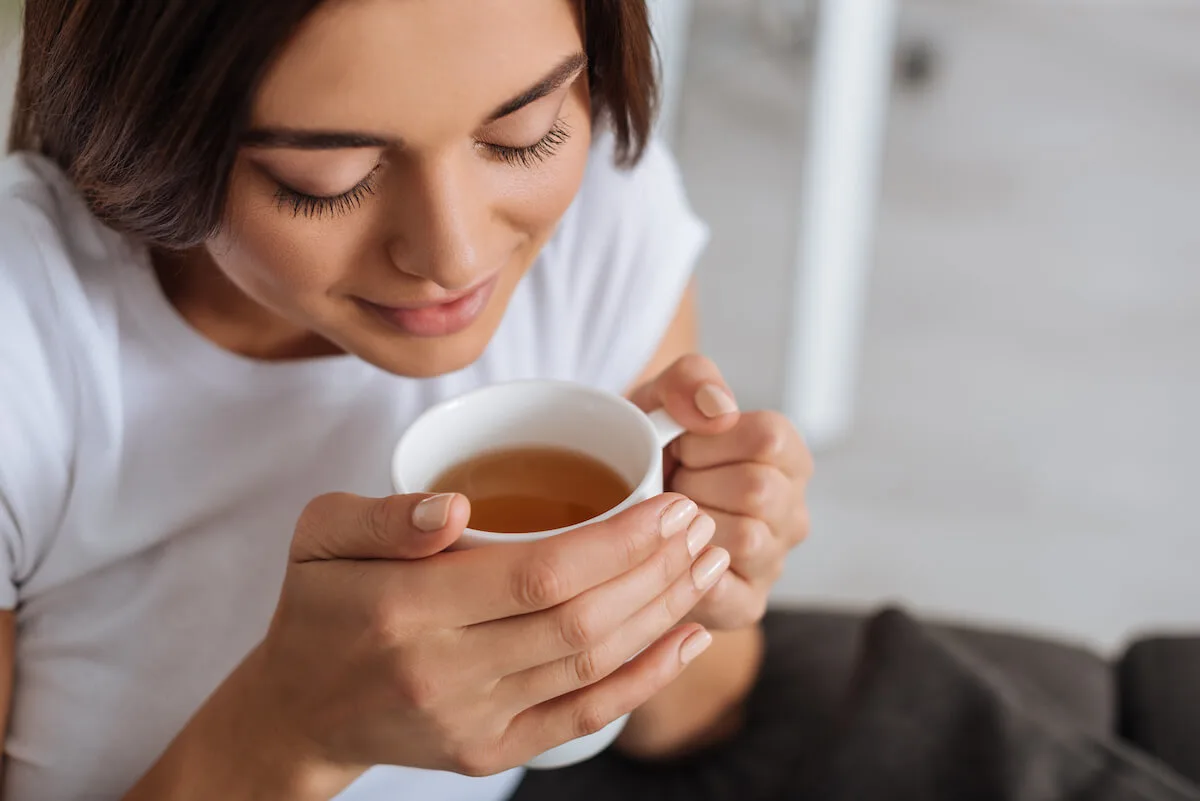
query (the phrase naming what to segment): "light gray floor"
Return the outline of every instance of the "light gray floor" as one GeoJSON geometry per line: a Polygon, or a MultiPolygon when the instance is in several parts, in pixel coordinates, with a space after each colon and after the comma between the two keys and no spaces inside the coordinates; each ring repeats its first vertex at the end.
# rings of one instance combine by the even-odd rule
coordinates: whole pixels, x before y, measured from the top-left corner
{"type": "MultiPolygon", "coordinates": [[[[875,273],[871,285],[859,414],[852,436],[818,457],[819,475],[811,493],[814,538],[795,555],[778,595],[786,600],[868,606],[891,599],[937,614],[1063,633],[1109,647],[1145,627],[1200,625],[1200,533],[1191,504],[1200,473],[1200,86],[1200,8],[1045,8],[1054,4],[909,0],[903,30],[932,38],[944,60],[938,76],[926,90],[898,89],[893,100],[875,273]]],[[[756,36],[736,3],[708,0],[697,10],[679,150],[695,203],[714,228],[715,240],[700,272],[707,345],[748,402],[778,405],[785,315],[799,176],[807,66],[802,52],[775,49],[756,36]]]]}
{"type": "MultiPolygon", "coordinates": [[[[908,0],[904,29],[931,36],[944,56],[943,70],[928,90],[897,92],[892,110],[876,269],[872,280],[858,423],[850,438],[819,456],[819,476],[812,490],[814,538],[794,556],[779,595],[788,600],[866,607],[890,598],[942,615],[1032,627],[1111,646],[1146,624],[1200,625],[1200,534],[1191,503],[1200,480],[1200,224],[1200,6],[1178,11],[1145,3],[1087,9],[1078,4],[969,0],[908,0]]],[[[716,233],[700,274],[707,348],[725,368],[748,406],[777,406],[790,264],[801,156],[806,59],[757,39],[742,13],[747,3],[702,0],[697,14],[679,150],[696,204],[716,233]]]]}

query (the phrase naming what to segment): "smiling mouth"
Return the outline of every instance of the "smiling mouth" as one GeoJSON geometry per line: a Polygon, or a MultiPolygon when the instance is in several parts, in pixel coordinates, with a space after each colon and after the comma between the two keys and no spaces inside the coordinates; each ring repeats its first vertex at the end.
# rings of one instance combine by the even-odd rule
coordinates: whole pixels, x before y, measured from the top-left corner
{"type": "Polygon", "coordinates": [[[359,304],[371,311],[386,324],[409,336],[428,338],[453,335],[470,327],[486,307],[496,287],[498,275],[463,294],[445,302],[408,307],[390,307],[359,299],[359,304]]]}

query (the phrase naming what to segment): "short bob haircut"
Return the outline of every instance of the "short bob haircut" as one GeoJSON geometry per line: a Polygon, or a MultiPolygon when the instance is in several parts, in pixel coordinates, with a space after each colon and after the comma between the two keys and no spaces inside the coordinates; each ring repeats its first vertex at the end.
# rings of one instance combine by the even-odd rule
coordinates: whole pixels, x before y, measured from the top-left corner
{"type": "MultiPolygon", "coordinates": [[[[212,234],[220,223],[231,169],[250,114],[252,100],[266,70],[301,22],[322,0],[26,0],[21,62],[8,149],[40,153],[59,165],[86,199],[93,213],[109,226],[153,247],[180,249],[195,246],[212,234]]],[[[618,165],[630,166],[640,158],[652,125],[657,97],[654,51],[645,0],[571,0],[581,5],[594,115],[603,119],[615,135],[618,165]]]]}

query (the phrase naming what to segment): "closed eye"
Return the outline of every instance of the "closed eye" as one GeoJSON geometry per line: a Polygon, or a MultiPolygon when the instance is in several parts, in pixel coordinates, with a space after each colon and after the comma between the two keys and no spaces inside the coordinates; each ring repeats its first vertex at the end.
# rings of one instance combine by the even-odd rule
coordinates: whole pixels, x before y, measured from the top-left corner
{"type": "Polygon", "coordinates": [[[380,168],[378,164],[368,175],[347,191],[336,195],[325,196],[306,193],[287,186],[277,180],[278,187],[275,195],[278,206],[282,209],[290,206],[293,217],[320,218],[326,215],[338,216],[347,214],[359,208],[367,197],[374,194],[376,187],[376,179],[380,168]]]}
{"type": "Polygon", "coordinates": [[[510,146],[484,142],[478,142],[479,146],[501,161],[512,166],[532,168],[554,156],[562,145],[569,141],[571,134],[570,126],[562,119],[558,119],[542,138],[529,146],[510,146]]]}

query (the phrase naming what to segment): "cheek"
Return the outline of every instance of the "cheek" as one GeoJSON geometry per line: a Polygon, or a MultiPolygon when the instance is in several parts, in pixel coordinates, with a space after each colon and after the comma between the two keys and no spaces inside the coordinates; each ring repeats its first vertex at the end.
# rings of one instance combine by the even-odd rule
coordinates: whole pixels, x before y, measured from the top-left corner
{"type": "Polygon", "coordinates": [[[539,244],[548,238],[576,196],[584,176],[590,149],[590,135],[587,129],[573,133],[571,138],[554,157],[536,169],[525,171],[518,168],[505,168],[509,175],[507,186],[499,193],[498,211],[509,224],[527,234],[533,244],[539,244]]]}
{"type": "Polygon", "coordinates": [[[363,238],[355,225],[322,226],[301,216],[294,216],[288,207],[279,208],[270,194],[251,177],[235,176],[231,184],[226,223],[207,245],[210,256],[222,271],[247,294],[266,305],[278,308],[303,306],[305,297],[323,295],[345,275],[363,238]]]}

